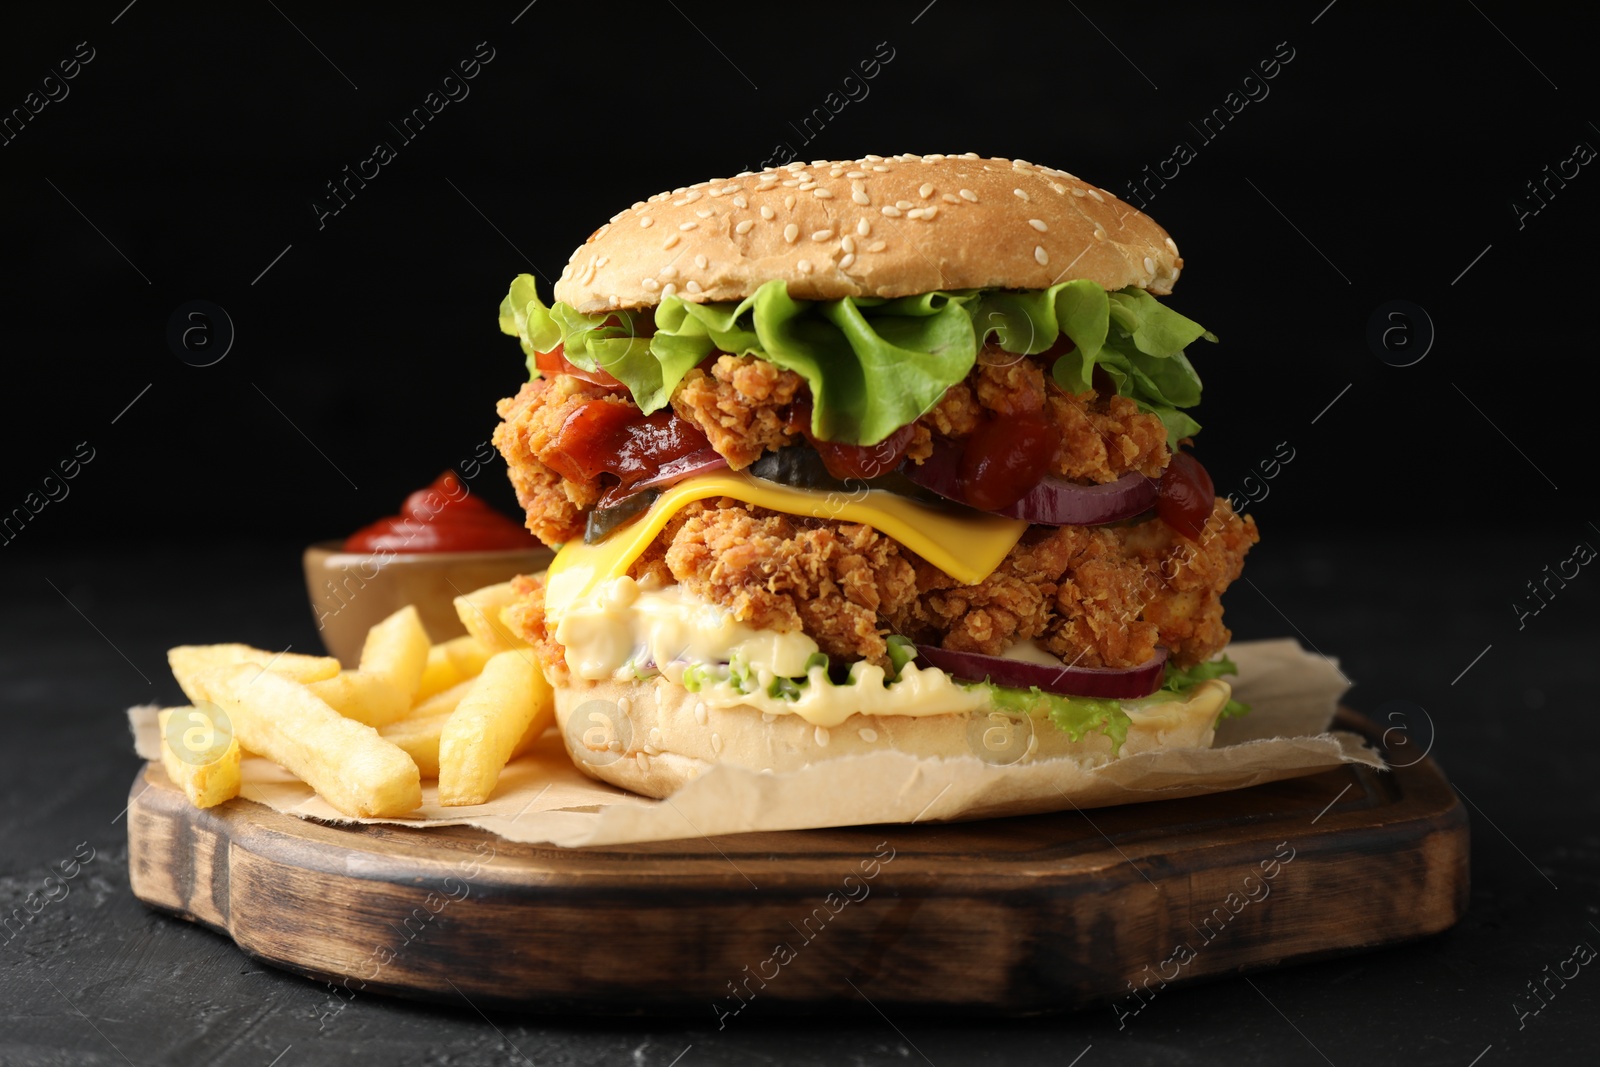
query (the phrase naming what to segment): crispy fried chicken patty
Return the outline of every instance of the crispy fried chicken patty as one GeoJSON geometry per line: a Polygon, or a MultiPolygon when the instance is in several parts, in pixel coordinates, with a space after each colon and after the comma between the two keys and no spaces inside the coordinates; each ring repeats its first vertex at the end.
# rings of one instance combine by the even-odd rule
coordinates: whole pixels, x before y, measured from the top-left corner
{"type": "MultiPolygon", "coordinates": [[[[1173,662],[1185,667],[1209,658],[1224,648],[1231,634],[1222,622],[1221,592],[1240,575],[1244,556],[1259,537],[1253,518],[1236,516],[1226,499],[1218,498],[1198,541],[1183,537],[1157,517],[1132,526],[1031,528],[991,575],[976,585],[961,584],[896,542],[866,525],[792,516],[725,498],[689,504],[677,514],[630,570],[634,578],[680,584],[755,628],[805,631],[829,656],[888,664],[886,637],[893,633],[950,649],[1000,655],[1018,641],[1033,639],[1069,663],[1095,667],[1131,667],[1149,659],[1158,643],[1169,648],[1173,662]]],[[[545,666],[563,674],[562,650],[544,624],[542,579],[519,579],[523,599],[508,619],[536,649],[545,666]]]]}
{"type": "MultiPolygon", "coordinates": [[[[1139,411],[1132,399],[1092,391],[1074,396],[1060,389],[1037,361],[987,348],[967,378],[949,388],[938,404],[917,420],[906,456],[918,463],[930,456],[935,435],[956,441],[970,435],[987,419],[1042,413],[1060,435],[1052,473],[1084,482],[1107,483],[1130,471],[1158,477],[1170,459],[1165,428],[1157,416],[1139,411]]],[[[562,425],[577,408],[594,399],[632,406],[628,396],[564,374],[529,381],[516,396],[500,401],[494,443],[504,456],[529,529],[551,546],[583,535],[584,509],[592,507],[607,487],[595,480],[579,481],[559,475],[550,463],[562,425]]],[[[757,357],[721,355],[706,368],[691,369],[674,391],[671,409],[698,428],[735,471],[746,468],[763,454],[804,439],[791,418],[795,404],[810,402],[805,379],[757,357]]]]}

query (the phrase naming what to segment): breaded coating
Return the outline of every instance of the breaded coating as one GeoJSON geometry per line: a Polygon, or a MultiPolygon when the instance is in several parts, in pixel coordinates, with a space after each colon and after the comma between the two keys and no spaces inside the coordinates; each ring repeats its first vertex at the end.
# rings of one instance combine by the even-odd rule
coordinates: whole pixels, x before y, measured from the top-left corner
{"type": "Polygon", "coordinates": [[[808,395],[804,378],[756,357],[721,355],[708,373],[697,368],[689,371],[673,394],[672,405],[679,416],[695,424],[735,471],[747,467],[767,451],[782,448],[800,437],[787,430],[783,410],[799,396],[808,395]]]}
{"type": "Polygon", "coordinates": [[[592,507],[604,490],[595,480],[580,482],[562,477],[546,463],[563,424],[576,408],[591,400],[602,399],[612,403],[630,403],[605,390],[568,374],[533,380],[524,385],[515,397],[501,399],[496,409],[502,420],[491,438],[505,459],[511,481],[526,515],[526,527],[549,546],[582,536],[586,522],[580,510],[592,507]]]}
{"type": "MultiPolygon", "coordinates": [[[[949,387],[941,401],[915,422],[906,457],[919,463],[932,454],[938,437],[959,441],[987,420],[1042,412],[1061,434],[1052,473],[1079,481],[1106,483],[1130,471],[1158,477],[1170,459],[1164,426],[1156,416],[1139,411],[1132,399],[1089,392],[1076,396],[1063,392],[1038,361],[987,349],[966,380],[949,387]]],[[[631,405],[626,395],[606,390],[565,374],[528,382],[516,396],[500,402],[501,423],[493,438],[506,460],[530,529],[549,545],[580,535],[584,526],[581,510],[593,506],[607,486],[564,479],[547,462],[562,424],[576,407],[594,398],[631,405]]],[[[765,453],[805,439],[790,429],[797,405],[809,403],[809,390],[803,378],[757,357],[721,355],[707,369],[691,368],[672,395],[673,411],[700,429],[734,470],[744,469],[765,453]]]]}
{"type": "MultiPolygon", "coordinates": [[[[915,570],[896,542],[865,525],[797,517],[747,505],[727,498],[686,507],[675,529],[662,531],[666,550],[662,558],[673,579],[698,596],[726,607],[736,618],[758,629],[803,630],[830,656],[887,664],[885,633],[878,616],[897,611],[915,595],[915,570]]],[[[633,569],[636,577],[655,565],[647,562],[633,569]]]]}
{"type": "Polygon", "coordinates": [[[1149,660],[1157,643],[1168,647],[1174,662],[1185,667],[1209,658],[1225,646],[1231,634],[1222,623],[1221,592],[1240,574],[1244,555],[1259,538],[1253,519],[1240,517],[1219,497],[1199,543],[1184,538],[1157,517],[1133,526],[1032,528],[988,579],[966,587],[889,538],[866,526],[790,516],[724,498],[691,505],[680,512],[632,568],[634,577],[681,583],[754,627],[805,631],[831,656],[884,663],[889,632],[946,648],[998,656],[1019,640],[1034,639],[1069,663],[1098,667],[1130,667],[1149,660]]]}
{"type": "Polygon", "coordinates": [[[540,665],[552,681],[566,681],[571,676],[565,661],[563,647],[556,642],[553,634],[546,625],[544,606],[546,575],[542,573],[532,576],[518,576],[513,579],[513,590],[519,599],[504,611],[503,620],[509,628],[530,644],[540,665]]]}

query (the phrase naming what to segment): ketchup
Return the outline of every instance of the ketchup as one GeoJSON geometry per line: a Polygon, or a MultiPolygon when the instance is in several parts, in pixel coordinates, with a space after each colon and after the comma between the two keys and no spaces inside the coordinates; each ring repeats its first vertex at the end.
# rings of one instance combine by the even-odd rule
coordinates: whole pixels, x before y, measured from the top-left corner
{"type": "Polygon", "coordinates": [[[399,515],[381,519],[355,532],[343,543],[346,552],[392,552],[399,553],[497,551],[539,548],[539,543],[531,533],[470,494],[454,473],[446,471],[428,487],[407,496],[399,515]]]}
{"type": "Polygon", "coordinates": [[[811,405],[802,399],[791,404],[780,414],[787,434],[802,434],[821,457],[829,474],[842,481],[857,479],[872,480],[897,469],[915,437],[915,424],[903,426],[875,445],[862,446],[824,440],[817,437],[811,431],[811,405]]]}
{"type": "Polygon", "coordinates": [[[1159,484],[1157,511],[1160,518],[1179,533],[1198,542],[1215,506],[1214,486],[1209,474],[1195,458],[1184,452],[1174,451],[1159,484]]]}
{"type": "Polygon", "coordinates": [[[645,416],[631,404],[596,398],[582,403],[565,419],[545,460],[553,470],[572,481],[588,481],[610,473],[624,490],[660,471],[663,465],[711,448],[708,439],[695,425],[668,409],[645,416]]]}

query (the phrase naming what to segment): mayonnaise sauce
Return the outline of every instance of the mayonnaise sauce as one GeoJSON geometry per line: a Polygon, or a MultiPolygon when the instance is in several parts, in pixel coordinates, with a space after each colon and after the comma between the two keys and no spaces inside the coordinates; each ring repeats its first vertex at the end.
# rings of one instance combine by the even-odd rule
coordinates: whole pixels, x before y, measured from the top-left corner
{"type": "Polygon", "coordinates": [[[970,691],[939,669],[904,665],[896,682],[886,685],[884,669],[863,661],[853,664],[847,684],[833,684],[824,666],[807,664],[819,650],[815,641],[800,631],[757,630],[739,621],[721,607],[694,596],[678,585],[655,588],[623,575],[605,582],[564,611],[555,632],[573,676],[587,680],[630,680],[646,674],[652,665],[671,681],[682,685],[686,669],[697,668],[691,676],[698,698],[711,707],[749,706],[770,714],[795,714],[814,725],[833,728],[853,714],[925,716],[982,709],[990,704],[985,693],[970,691]],[[776,679],[806,679],[793,699],[769,693],[776,679]],[[732,663],[736,669],[731,673],[722,666],[732,663]]]}

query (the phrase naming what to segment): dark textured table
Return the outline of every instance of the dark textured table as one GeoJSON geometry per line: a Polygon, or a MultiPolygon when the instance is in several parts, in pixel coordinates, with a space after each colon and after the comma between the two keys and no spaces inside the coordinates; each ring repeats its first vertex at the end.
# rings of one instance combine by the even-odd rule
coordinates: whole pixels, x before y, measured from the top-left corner
{"type": "MultiPolygon", "coordinates": [[[[1594,594],[1579,581],[1519,633],[1495,582],[1476,579],[1488,541],[1398,539],[1380,554],[1364,543],[1263,543],[1230,600],[1229,616],[1239,637],[1293,634],[1340,659],[1356,684],[1348,703],[1400,727],[1439,760],[1466,797],[1473,824],[1472,906],[1456,929],[1418,944],[1169,991],[1121,1030],[1110,1008],[1048,1018],[964,1021],[954,1015],[881,1017],[864,1003],[833,1018],[774,1019],[758,1000],[720,1031],[712,1014],[626,1022],[500,1014],[361,996],[344,1005],[320,985],[258,965],[218,935],[144,908],[129,893],[122,811],[136,767],[122,713],[131,702],[176,700],[162,651],[178,641],[225,639],[314,648],[293,546],[246,546],[185,559],[158,552],[86,557],[36,552],[25,567],[10,558],[0,567],[7,601],[0,647],[0,696],[4,702],[0,907],[39,911],[0,934],[0,1064],[64,1064],[609,1063],[642,1064],[848,1063],[1311,1064],[1482,1064],[1585,1062],[1596,1046],[1600,979],[1572,958],[1575,946],[1600,944],[1600,843],[1591,763],[1600,728],[1590,709],[1594,594]]],[[[1493,539],[1497,559],[1538,559],[1546,544],[1493,539]]]]}

